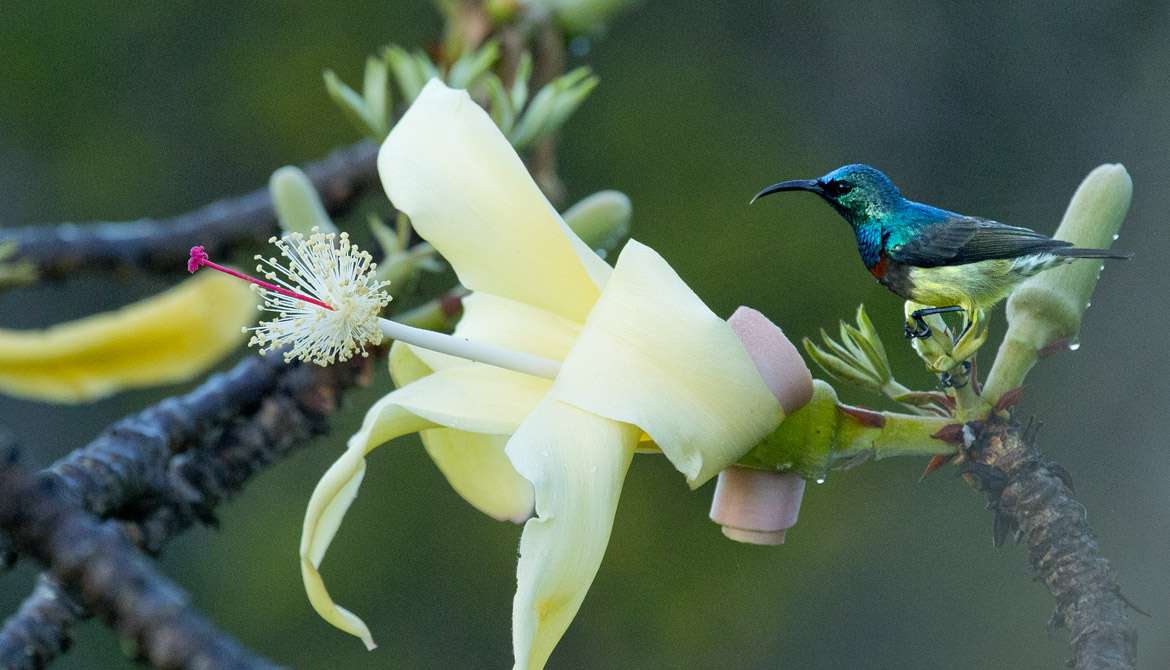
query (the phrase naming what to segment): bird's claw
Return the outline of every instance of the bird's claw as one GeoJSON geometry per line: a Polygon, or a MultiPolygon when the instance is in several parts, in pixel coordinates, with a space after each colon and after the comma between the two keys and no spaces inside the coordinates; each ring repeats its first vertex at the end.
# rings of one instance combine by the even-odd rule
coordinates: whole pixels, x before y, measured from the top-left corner
{"type": "Polygon", "coordinates": [[[913,324],[908,322],[904,326],[904,334],[907,339],[925,338],[929,338],[934,334],[929,325],[920,317],[915,317],[913,324]]]}

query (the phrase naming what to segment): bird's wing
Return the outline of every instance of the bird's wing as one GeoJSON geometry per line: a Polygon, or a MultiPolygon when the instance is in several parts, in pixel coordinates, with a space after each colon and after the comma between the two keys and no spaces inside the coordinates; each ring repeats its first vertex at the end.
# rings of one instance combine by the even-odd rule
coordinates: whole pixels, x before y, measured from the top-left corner
{"type": "Polygon", "coordinates": [[[895,262],[921,267],[933,267],[947,265],[958,265],[993,259],[1006,259],[1071,246],[1069,242],[1054,239],[1026,228],[1010,226],[986,219],[951,214],[943,221],[937,221],[921,228],[913,238],[900,245],[893,246],[886,251],[895,262]]]}

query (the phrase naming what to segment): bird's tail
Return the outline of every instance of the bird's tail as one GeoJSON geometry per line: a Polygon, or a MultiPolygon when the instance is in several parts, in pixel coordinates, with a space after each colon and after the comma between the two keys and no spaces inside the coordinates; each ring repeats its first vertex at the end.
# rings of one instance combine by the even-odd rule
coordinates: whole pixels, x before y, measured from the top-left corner
{"type": "Polygon", "coordinates": [[[1101,249],[1066,247],[1062,247],[1049,250],[1054,255],[1069,258],[1112,259],[1130,260],[1134,257],[1134,252],[1119,252],[1101,249]]]}

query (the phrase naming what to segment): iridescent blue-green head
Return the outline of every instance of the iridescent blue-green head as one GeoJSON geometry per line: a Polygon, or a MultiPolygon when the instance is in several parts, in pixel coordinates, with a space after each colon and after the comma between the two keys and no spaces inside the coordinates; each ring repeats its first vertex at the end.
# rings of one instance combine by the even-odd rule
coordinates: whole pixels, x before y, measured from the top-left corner
{"type": "Polygon", "coordinates": [[[874,219],[880,219],[896,211],[905,201],[896,187],[882,172],[866,164],[851,164],[836,169],[817,179],[784,181],[766,187],[753,198],[752,202],[762,197],[784,191],[809,191],[820,196],[854,227],[874,219]]]}

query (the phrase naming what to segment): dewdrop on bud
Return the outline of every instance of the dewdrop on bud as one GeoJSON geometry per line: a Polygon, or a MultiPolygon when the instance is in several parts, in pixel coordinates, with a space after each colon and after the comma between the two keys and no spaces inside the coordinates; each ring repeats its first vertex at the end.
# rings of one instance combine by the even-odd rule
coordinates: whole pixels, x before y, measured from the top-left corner
{"type": "Polygon", "coordinates": [[[383,337],[378,321],[379,313],[392,299],[384,289],[390,283],[375,279],[376,266],[371,255],[352,244],[347,233],[322,233],[315,227],[309,236],[294,232],[283,239],[269,238],[287,262],[256,255],[257,269],[268,281],[259,280],[211,262],[201,246],[192,248],[187,270],[193,272],[202,267],[208,267],[251,282],[263,296],[262,311],[276,312],[277,318],[243,330],[253,333],[248,345],[258,347],[262,354],[285,347],[284,358],[287,362],[296,359],[324,366],[349,360],[356,355],[366,356],[366,346],[380,344],[383,337]]]}

